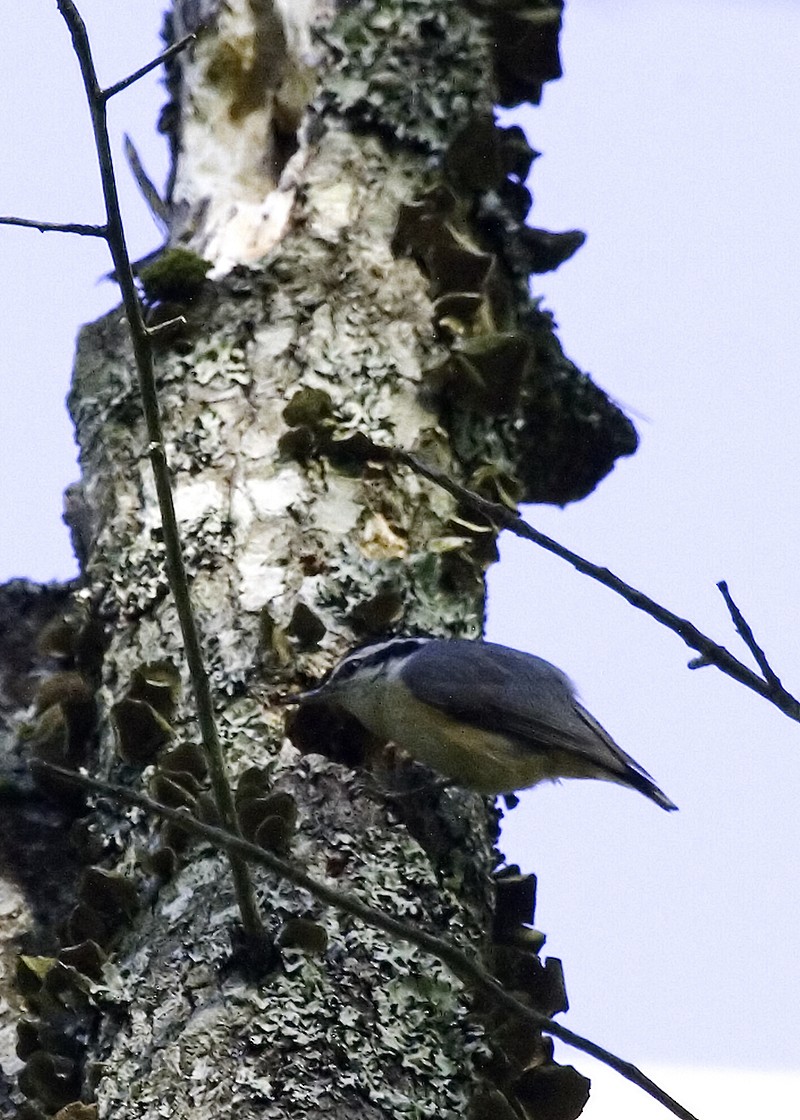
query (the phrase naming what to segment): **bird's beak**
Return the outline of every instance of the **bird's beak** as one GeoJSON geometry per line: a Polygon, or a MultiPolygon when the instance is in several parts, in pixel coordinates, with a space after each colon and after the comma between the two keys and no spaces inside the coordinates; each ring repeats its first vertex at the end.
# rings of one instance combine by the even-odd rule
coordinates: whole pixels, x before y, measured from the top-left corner
{"type": "Polygon", "coordinates": [[[273,702],[277,705],[284,706],[294,705],[313,700],[319,699],[323,690],[318,688],[305,692],[289,694],[273,698],[273,702]]]}

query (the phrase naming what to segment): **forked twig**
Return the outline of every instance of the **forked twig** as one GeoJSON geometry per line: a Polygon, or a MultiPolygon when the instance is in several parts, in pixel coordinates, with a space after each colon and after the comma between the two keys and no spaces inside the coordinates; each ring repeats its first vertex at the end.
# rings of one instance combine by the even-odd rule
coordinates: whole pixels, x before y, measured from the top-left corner
{"type": "MultiPolygon", "coordinates": [[[[739,631],[764,673],[763,678],[746,666],[725,648],[706,635],[687,619],[682,618],[621,579],[608,569],[585,559],[534,528],[504,505],[490,501],[460,485],[439,469],[423,462],[416,456],[399,448],[383,452],[383,457],[402,463],[448,492],[468,507],[481,514],[500,528],[506,529],[516,536],[530,541],[565,560],[579,571],[609,588],[628,602],[680,636],[687,645],[701,654],[698,665],[713,664],[724,673],[772,703],[790,719],[800,722],[800,701],[784,688],[774,671],[767,665],[765,656],[753,639],[752,632],[733,604],[732,615],[739,631]]],[[[731,610],[732,599],[723,591],[731,610]]],[[[377,448],[378,458],[383,451],[377,448]]]]}
{"type": "Polygon", "coordinates": [[[727,581],[718,581],[717,586],[723,596],[736,629],[749,649],[760,668],[765,679],[775,688],[779,690],[783,688],[781,681],[770,665],[765,653],[756,641],[752,630],[734,601],[728,589],[727,581]]]}

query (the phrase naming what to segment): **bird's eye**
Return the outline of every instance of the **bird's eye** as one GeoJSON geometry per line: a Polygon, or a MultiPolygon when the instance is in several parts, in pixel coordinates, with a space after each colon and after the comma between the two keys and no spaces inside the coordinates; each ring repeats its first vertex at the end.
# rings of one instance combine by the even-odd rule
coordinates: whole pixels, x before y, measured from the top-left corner
{"type": "Polygon", "coordinates": [[[340,681],[348,679],[357,671],[362,664],[363,658],[351,658],[339,664],[335,669],[330,678],[333,681],[340,681]]]}

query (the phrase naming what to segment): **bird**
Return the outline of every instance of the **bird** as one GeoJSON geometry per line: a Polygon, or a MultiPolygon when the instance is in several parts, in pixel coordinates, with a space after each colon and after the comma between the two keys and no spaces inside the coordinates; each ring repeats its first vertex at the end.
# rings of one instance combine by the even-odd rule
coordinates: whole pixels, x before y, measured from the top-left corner
{"type": "Polygon", "coordinates": [[[579,701],[573,683],[564,672],[540,657],[492,642],[401,635],[355,647],[343,656],[319,685],[310,690],[281,697],[280,704],[331,705],[348,713],[377,738],[395,746],[457,784],[487,796],[505,794],[563,778],[591,778],[613,782],[639,791],[666,811],[677,809],[644,768],[624,752],[579,701]]]}

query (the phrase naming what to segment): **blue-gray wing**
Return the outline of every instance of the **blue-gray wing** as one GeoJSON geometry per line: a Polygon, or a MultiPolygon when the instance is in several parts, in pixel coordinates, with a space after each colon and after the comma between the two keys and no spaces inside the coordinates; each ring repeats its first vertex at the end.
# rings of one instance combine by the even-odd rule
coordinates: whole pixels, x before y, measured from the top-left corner
{"type": "Polygon", "coordinates": [[[652,780],[645,770],[621,749],[601,726],[576,700],[574,687],[566,675],[548,662],[535,656],[490,643],[461,640],[434,640],[423,646],[403,668],[401,677],[417,698],[464,723],[509,735],[524,749],[565,750],[585,759],[619,779],[630,780],[637,774],[651,787],[652,780]]]}
{"type": "Polygon", "coordinates": [[[421,647],[402,669],[401,677],[417,698],[463,722],[516,736],[526,740],[542,737],[551,741],[553,736],[571,741],[580,724],[574,713],[574,689],[568,677],[548,662],[535,656],[490,643],[462,640],[433,640],[421,647]]]}

